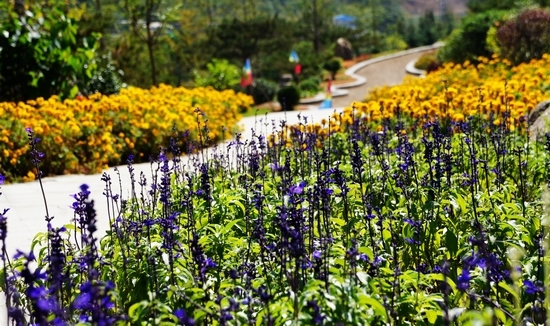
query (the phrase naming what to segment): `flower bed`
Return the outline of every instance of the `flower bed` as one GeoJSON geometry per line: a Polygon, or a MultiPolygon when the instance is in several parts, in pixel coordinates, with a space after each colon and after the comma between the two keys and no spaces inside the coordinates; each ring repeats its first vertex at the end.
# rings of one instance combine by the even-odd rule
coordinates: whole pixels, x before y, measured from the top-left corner
{"type": "MultiPolygon", "coordinates": [[[[37,258],[45,273],[32,273],[26,262],[34,257],[20,254],[8,270],[12,316],[24,324],[54,318],[67,323],[116,324],[125,320],[134,325],[160,320],[170,325],[284,324],[291,320],[318,325],[414,324],[419,325],[447,324],[454,320],[460,325],[486,324],[492,321],[513,324],[541,318],[547,255],[543,249],[549,235],[545,228],[550,211],[542,209],[541,186],[549,182],[550,147],[537,142],[528,145],[521,129],[512,130],[478,115],[466,122],[434,119],[415,130],[408,120],[395,118],[380,126],[353,120],[346,132],[320,135],[322,128],[306,127],[293,135],[291,143],[282,142],[266,147],[261,137],[239,157],[234,171],[223,168],[229,163],[219,160],[195,165],[195,170],[184,172],[163,153],[157,160],[163,174],[147,192],[127,202],[120,218],[113,220],[111,232],[98,243],[94,236],[95,215],[86,185],[82,187],[73,204],[76,214],[77,244],[69,244],[73,231],[54,229],[35,240],[48,247],[37,258]]],[[[108,199],[118,200],[107,190],[108,199]]],[[[108,190],[111,181],[105,178],[108,190]]]]}
{"type": "Polygon", "coordinates": [[[148,90],[131,87],[114,96],[93,95],[88,98],[61,101],[55,96],[49,99],[39,99],[22,103],[0,103],[0,173],[4,174],[9,181],[26,180],[33,180],[37,172],[28,155],[26,128],[32,128],[37,136],[41,138],[41,145],[47,156],[42,167],[42,174],[47,175],[78,173],[98,173],[108,165],[122,164],[129,154],[134,154],[137,161],[147,161],[150,155],[158,151],[158,146],[167,142],[171,135],[174,126],[179,130],[190,130],[186,140],[197,140],[200,129],[198,121],[204,126],[204,120],[209,120],[209,130],[202,136],[203,145],[209,145],[229,137],[240,117],[239,112],[249,109],[253,103],[251,98],[243,94],[226,91],[219,92],[209,88],[187,89],[161,85],[148,90]]]}
{"type": "MultiPolygon", "coordinates": [[[[543,142],[530,141],[523,123],[508,123],[511,110],[470,111],[463,117],[439,111],[415,119],[394,109],[385,119],[367,119],[364,111],[342,113],[319,125],[282,126],[281,137],[257,137],[250,143],[235,142],[235,160],[226,161],[225,151],[184,171],[178,160],[168,160],[169,154],[162,151],[156,162],[162,173],[149,187],[123,203],[120,214],[111,220],[111,229],[99,242],[94,234],[96,217],[87,186],[83,185],[74,202],[75,224],[36,236],[35,244],[46,246],[37,256],[39,270],[28,266],[35,256],[21,253],[5,267],[2,288],[7,291],[12,319],[20,325],[43,324],[55,319],[57,325],[147,325],[291,325],[517,325],[544,324],[548,312],[550,221],[550,133],[543,142]]],[[[527,79],[511,99],[504,95],[504,108],[510,108],[514,99],[530,98],[527,79]]],[[[113,180],[104,175],[107,199],[117,202],[121,199],[110,191],[113,180]]],[[[456,94],[443,103],[467,93],[460,86],[464,79],[457,79],[456,94]]],[[[5,237],[6,210],[0,218],[0,235],[5,237]]],[[[476,92],[471,104],[485,102],[476,92]]],[[[510,118],[522,120],[518,110],[510,118]]]]}
{"type": "Polygon", "coordinates": [[[390,87],[382,87],[372,90],[366,98],[365,103],[354,103],[357,112],[364,113],[368,120],[378,120],[395,116],[398,112],[416,119],[423,119],[427,117],[450,117],[456,120],[463,120],[468,117],[479,113],[500,116],[497,123],[504,120],[513,125],[517,125],[519,118],[526,115],[540,102],[549,98],[550,84],[547,80],[550,76],[550,55],[546,55],[540,60],[535,60],[530,63],[512,67],[508,61],[496,58],[490,59],[481,59],[481,63],[475,66],[467,62],[463,65],[445,64],[442,69],[429,74],[424,78],[406,77],[402,85],[390,87]],[[505,119],[501,114],[505,112],[510,113],[505,119]]]}

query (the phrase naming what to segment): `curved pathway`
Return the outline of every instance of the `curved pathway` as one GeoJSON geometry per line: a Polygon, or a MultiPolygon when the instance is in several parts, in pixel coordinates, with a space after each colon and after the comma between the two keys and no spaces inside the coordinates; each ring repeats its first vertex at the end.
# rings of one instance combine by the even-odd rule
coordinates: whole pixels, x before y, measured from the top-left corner
{"type": "Polygon", "coordinates": [[[411,61],[419,58],[424,53],[428,51],[413,53],[375,63],[358,70],[356,74],[367,78],[366,84],[348,89],[349,92],[347,96],[337,97],[333,97],[333,107],[343,107],[348,106],[354,101],[363,101],[365,97],[371,89],[385,85],[390,86],[400,84],[407,73],[405,70],[405,66],[411,61]]]}

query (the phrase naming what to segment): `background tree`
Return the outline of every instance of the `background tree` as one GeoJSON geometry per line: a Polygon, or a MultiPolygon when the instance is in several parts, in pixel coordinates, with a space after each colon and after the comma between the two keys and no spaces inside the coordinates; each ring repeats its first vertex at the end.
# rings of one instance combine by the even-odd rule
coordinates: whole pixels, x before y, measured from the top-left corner
{"type": "Polygon", "coordinates": [[[137,38],[145,42],[147,48],[151,73],[151,81],[152,85],[157,85],[157,70],[155,56],[155,47],[165,28],[171,14],[177,9],[177,5],[172,5],[165,0],[124,0],[123,5],[124,11],[129,22],[133,33],[137,38]]]}
{"type": "Polygon", "coordinates": [[[95,34],[82,40],[80,45],[77,39],[78,27],[75,20],[68,17],[69,8],[65,2],[53,0],[46,3],[36,2],[20,15],[17,8],[6,2],[0,2],[0,12],[5,14],[1,16],[0,25],[0,78],[0,101],[21,101],[43,97],[47,98],[55,94],[63,98],[74,97],[79,92],[79,88],[88,83],[93,76],[96,66],[94,62],[99,35],[95,34]]]}
{"type": "Polygon", "coordinates": [[[328,0],[303,0],[300,5],[301,20],[303,23],[303,32],[313,44],[314,54],[319,55],[322,49],[322,36],[332,24],[332,19],[334,12],[334,4],[328,0]]]}
{"type": "Polygon", "coordinates": [[[469,0],[467,3],[467,7],[471,12],[476,13],[487,11],[493,9],[507,10],[513,8],[514,8],[515,4],[518,0],[469,0]]]}
{"type": "Polygon", "coordinates": [[[508,13],[507,11],[495,10],[483,12],[470,15],[464,18],[459,28],[453,31],[447,40],[445,46],[438,51],[438,61],[445,62],[451,61],[457,63],[461,63],[468,60],[476,63],[479,56],[490,57],[493,53],[487,43],[487,33],[497,22],[502,22],[508,13]]]}

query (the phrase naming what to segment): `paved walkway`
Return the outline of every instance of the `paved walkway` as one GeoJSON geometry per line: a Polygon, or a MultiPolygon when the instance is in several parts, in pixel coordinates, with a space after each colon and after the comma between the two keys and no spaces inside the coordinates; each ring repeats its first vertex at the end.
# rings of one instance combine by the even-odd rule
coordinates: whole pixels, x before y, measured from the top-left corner
{"type": "Polygon", "coordinates": [[[366,84],[361,86],[347,89],[349,92],[347,96],[333,98],[333,107],[344,107],[349,105],[353,101],[363,101],[365,97],[370,89],[384,85],[388,85],[390,86],[400,84],[403,79],[407,74],[405,70],[405,66],[414,59],[418,59],[424,52],[418,52],[405,55],[391,59],[378,62],[367,66],[357,71],[357,74],[367,78],[366,84]]]}
{"type": "MultiPolygon", "coordinates": [[[[243,139],[250,139],[252,129],[262,129],[264,134],[271,132],[271,120],[278,121],[284,119],[289,124],[298,123],[298,115],[308,117],[308,122],[317,121],[328,117],[335,111],[339,111],[353,101],[362,101],[370,88],[387,84],[391,85],[400,83],[405,75],[405,65],[410,61],[420,56],[421,52],[391,57],[387,60],[377,58],[377,62],[365,65],[355,73],[367,78],[367,84],[348,89],[350,92],[348,96],[333,99],[334,106],[341,108],[333,109],[315,109],[304,111],[270,113],[266,116],[245,118],[241,122],[244,128],[243,139]]],[[[11,256],[18,249],[29,252],[32,239],[36,234],[46,230],[46,223],[44,219],[46,211],[39,183],[35,181],[30,183],[10,184],[0,186],[0,212],[5,208],[10,209],[6,215],[8,219],[7,250],[11,256]]],[[[101,179],[101,174],[93,175],[68,175],[43,178],[43,185],[50,215],[54,217],[52,222],[54,226],[60,226],[71,222],[74,213],[70,207],[73,201],[71,194],[78,193],[80,185],[87,184],[91,192],[91,198],[95,200],[96,208],[98,212],[98,228],[103,235],[108,226],[107,201],[102,194],[105,186],[101,179]]],[[[112,176],[113,182],[113,191],[119,192],[124,197],[128,197],[130,186],[129,172],[125,166],[120,166],[120,172],[122,189],[119,189],[115,167],[104,171],[112,176]]],[[[151,176],[151,166],[147,163],[134,165],[136,175],[143,171],[147,176],[151,176]]],[[[5,308],[0,304],[0,325],[4,324],[5,308]]],[[[227,142],[221,145],[226,146],[227,142]]]]}

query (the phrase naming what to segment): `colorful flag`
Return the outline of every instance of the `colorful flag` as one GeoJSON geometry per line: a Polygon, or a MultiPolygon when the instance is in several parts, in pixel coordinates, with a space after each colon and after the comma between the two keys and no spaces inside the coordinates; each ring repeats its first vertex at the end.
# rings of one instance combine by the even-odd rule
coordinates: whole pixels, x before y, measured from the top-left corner
{"type": "Polygon", "coordinates": [[[332,107],[332,102],[331,83],[333,81],[329,80],[327,84],[325,96],[325,100],[321,103],[320,108],[321,109],[333,108],[332,107]]]}
{"type": "Polygon", "coordinates": [[[289,57],[289,61],[292,62],[297,63],[299,62],[299,58],[295,50],[292,50],[289,57]]]}
{"type": "Polygon", "coordinates": [[[250,59],[246,59],[245,64],[243,68],[244,75],[241,80],[241,85],[242,87],[246,87],[252,85],[253,83],[253,78],[251,66],[250,59]]]}

